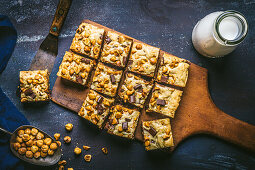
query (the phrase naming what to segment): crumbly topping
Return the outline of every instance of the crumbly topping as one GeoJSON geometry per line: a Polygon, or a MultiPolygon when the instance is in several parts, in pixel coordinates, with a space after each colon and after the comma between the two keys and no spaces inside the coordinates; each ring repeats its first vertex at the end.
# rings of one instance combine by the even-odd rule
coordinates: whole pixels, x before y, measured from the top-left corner
{"type": "Polygon", "coordinates": [[[120,97],[125,101],[123,102],[128,102],[142,108],[149,93],[152,87],[152,83],[145,80],[133,74],[129,73],[127,73],[126,76],[126,78],[123,85],[122,86],[120,92],[120,97]]]}
{"type": "Polygon", "coordinates": [[[130,109],[120,105],[115,105],[112,109],[112,113],[109,118],[109,120],[106,125],[107,132],[115,135],[128,138],[133,139],[134,137],[135,130],[137,125],[140,114],[140,112],[135,109],[130,109]]]}
{"type": "Polygon", "coordinates": [[[110,107],[114,101],[115,100],[106,98],[92,90],[90,90],[78,114],[78,115],[88,120],[99,127],[100,128],[104,127],[103,126],[103,124],[109,114],[110,107]]]}
{"type": "Polygon", "coordinates": [[[144,142],[146,150],[152,150],[156,149],[165,148],[169,147],[174,146],[173,141],[172,133],[171,129],[170,120],[169,118],[164,118],[166,119],[161,119],[150,121],[143,121],[142,125],[144,138],[144,142]]]}
{"type": "Polygon", "coordinates": [[[131,47],[132,41],[131,39],[113,32],[109,31],[107,34],[107,36],[105,38],[103,50],[101,56],[101,61],[104,62],[110,63],[114,65],[124,67],[126,63],[128,58],[127,58],[131,47]]]}
{"type": "Polygon", "coordinates": [[[99,56],[100,51],[102,43],[104,31],[104,29],[101,29],[97,27],[87,23],[82,23],[77,30],[74,38],[70,48],[72,51],[89,56],[89,57],[97,59],[99,56]]]}
{"type": "Polygon", "coordinates": [[[59,70],[57,74],[57,75],[65,79],[84,85],[88,82],[87,81],[89,74],[92,69],[93,65],[93,61],[91,60],[78,55],[70,52],[66,52],[63,58],[63,60],[60,66],[59,65],[59,70]]]}
{"type": "Polygon", "coordinates": [[[28,71],[20,71],[20,82],[21,98],[21,102],[28,102],[45,101],[49,100],[49,76],[47,68],[46,70],[28,71]]]}
{"type": "Polygon", "coordinates": [[[156,67],[159,54],[159,48],[158,48],[141,43],[135,42],[133,44],[129,61],[128,68],[131,71],[136,72],[140,74],[148,76],[153,77],[156,67]]]}
{"type": "Polygon", "coordinates": [[[172,88],[160,85],[156,83],[156,84],[153,91],[152,96],[149,103],[149,107],[147,111],[152,111],[174,118],[175,113],[179,105],[181,98],[183,92],[179,90],[172,88]]]}
{"type": "Polygon", "coordinates": [[[189,65],[186,60],[179,58],[169,54],[164,53],[163,57],[161,60],[161,61],[158,73],[157,80],[161,82],[182,87],[185,87],[187,81],[188,75],[188,71],[189,65]]]}
{"type": "Polygon", "coordinates": [[[99,63],[97,67],[94,75],[93,80],[91,87],[92,89],[110,96],[113,97],[116,95],[118,85],[120,81],[122,73],[122,71],[120,71],[104,65],[105,64],[99,63]]]}

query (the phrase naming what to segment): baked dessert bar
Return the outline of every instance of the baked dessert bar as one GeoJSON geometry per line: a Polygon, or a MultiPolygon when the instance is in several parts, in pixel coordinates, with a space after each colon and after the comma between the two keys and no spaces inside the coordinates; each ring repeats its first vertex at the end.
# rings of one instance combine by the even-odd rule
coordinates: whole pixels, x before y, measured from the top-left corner
{"type": "Polygon", "coordinates": [[[70,49],[75,52],[86,55],[92,58],[97,59],[99,56],[100,51],[103,39],[104,31],[104,29],[101,29],[97,27],[87,23],[82,23],[78,28],[72,42],[70,49]]]}
{"type": "Polygon", "coordinates": [[[169,118],[164,118],[166,119],[160,119],[149,121],[143,121],[142,124],[143,134],[144,138],[144,142],[145,148],[147,151],[152,150],[165,148],[174,146],[173,141],[172,133],[171,129],[170,120],[169,118]]]}
{"type": "Polygon", "coordinates": [[[138,73],[142,75],[145,75],[153,78],[156,67],[158,59],[160,49],[143,43],[134,42],[133,45],[128,65],[128,70],[138,73]]]}
{"type": "Polygon", "coordinates": [[[90,90],[78,114],[78,115],[88,120],[99,127],[100,128],[104,127],[103,126],[103,124],[109,114],[110,107],[114,101],[114,99],[110,99],[106,98],[92,90],[90,90]]]}
{"type": "Polygon", "coordinates": [[[86,58],[70,52],[66,52],[63,58],[61,65],[59,66],[59,70],[57,74],[59,76],[63,78],[74,82],[85,86],[88,80],[89,74],[92,69],[93,65],[93,60],[91,60],[86,58]]]}
{"type": "Polygon", "coordinates": [[[91,87],[92,89],[110,96],[113,97],[116,95],[118,85],[120,81],[122,73],[122,71],[114,69],[105,65],[101,63],[98,63],[98,65],[95,71],[92,84],[91,87]]]}
{"type": "Polygon", "coordinates": [[[179,58],[169,54],[164,53],[162,58],[161,59],[159,70],[158,69],[157,81],[169,84],[174,85],[181,87],[185,87],[187,81],[188,75],[188,71],[189,65],[187,61],[183,59],[179,58]]]}
{"type": "Polygon", "coordinates": [[[103,62],[110,63],[117,66],[124,67],[125,67],[126,63],[128,60],[128,55],[131,48],[132,43],[132,39],[129,38],[125,36],[109,31],[105,37],[103,49],[101,56],[101,61],[103,62]]]}
{"type": "Polygon", "coordinates": [[[149,112],[153,112],[153,111],[167,116],[173,118],[174,118],[175,113],[179,105],[183,91],[172,88],[166,86],[160,85],[156,83],[154,88],[152,94],[147,111],[149,112]]]}
{"type": "Polygon", "coordinates": [[[28,71],[20,71],[20,82],[21,98],[21,102],[31,102],[44,101],[48,101],[50,97],[49,84],[49,76],[47,68],[46,70],[28,71]]]}
{"type": "Polygon", "coordinates": [[[152,83],[145,80],[131,73],[126,73],[126,77],[122,86],[121,87],[119,95],[124,101],[132,104],[141,108],[143,108],[143,106],[148,95],[152,87],[152,83]]]}
{"type": "Polygon", "coordinates": [[[138,110],[134,109],[130,109],[118,104],[114,106],[111,111],[112,113],[109,118],[108,122],[106,124],[105,128],[106,128],[108,133],[123,137],[129,138],[130,139],[134,139],[134,135],[135,131],[138,121],[140,114],[140,113],[138,110]]]}

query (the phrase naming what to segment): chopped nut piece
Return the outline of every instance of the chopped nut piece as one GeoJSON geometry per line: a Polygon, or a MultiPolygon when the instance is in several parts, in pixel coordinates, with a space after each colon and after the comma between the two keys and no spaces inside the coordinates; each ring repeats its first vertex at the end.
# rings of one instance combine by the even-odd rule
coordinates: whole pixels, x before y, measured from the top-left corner
{"type": "Polygon", "coordinates": [[[44,140],[44,144],[49,145],[51,145],[52,139],[50,138],[45,138],[44,140]]]}
{"type": "Polygon", "coordinates": [[[19,154],[24,155],[26,153],[27,149],[23,147],[24,148],[19,148],[18,151],[19,154]]]}
{"type": "Polygon", "coordinates": [[[30,136],[28,134],[24,134],[22,137],[22,140],[25,141],[25,142],[30,140],[30,136]]]}
{"type": "Polygon", "coordinates": [[[31,135],[29,134],[31,134],[31,130],[28,128],[26,129],[25,130],[25,134],[31,135]]]}
{"type": "Polygon", "coordinates": [[[65,125],[65,127],[67,131],[71,131],[73,128],[73,124],[69,123],[65,125]]]}
{"type": "Polygon", "coordinates": [[[36,139],[38,139],[39,140],[44,138],[44,134],[40,132],[36,135],[36,139]]]}
{"type": "Polygon", "coordinates": [[[86,146],[84,145],[83,148],[86,150],[88,150],[92,147],[86,146]]]}
{"type": "Polygon", "coordinates": [[[31,146],[31,150],[34,154],[35,153],[37,152],[39,148],[35,145],[31,146]]]}
{"type": "Polygon", "coordinates": [[[42,152],[41,150],[40,155],[42,157],[46,157],[47,156],[47,152],[42,152]]]}
{"type": "Polygon", "coordinates": [[[39,131],[35,128],[32,128],[31,133],[33,136],[36,136],[38,132],[39,131]]]}
{"type": "Polygon", "coordinates": [[[26,153],[26,157],[29,158],[33,158],[33,154],[32,151],[27,151],[26,153]]]}
{"type": "Polygon", "coordinates": [[[77,155],[81,154],[81,149],[77,147],[74,149],[74,153],[77,155]]]}
{"type": "Polygon", "coordinates": [[[48,155],[52,156],[54,153],[54,151],[50,149],[48,151],[48,155]]]}
{"type": "Polygon", "coordinates": [[[58,139],[59,141],[60,135],[59,133],[55,133],[54,136],[54,137],[57,141],[58,139]]]}
{"type": "Polygon", "coordinates": [[[56,142],[60,148],[61,145],[61,142],[60,141],[56,141],[56,142]]]}
{"type": "Polygon", "coordinates": [[[52,150],[56,150],[58,147],[57,143],[51,143],[50,148],[52,150]]]}
{"type": "Polygon", "coordinates": [[[59,165],[59,170],[64,170],[64,166],[62,164],[60,167],[59,165]]]}
{"type": "Polygon", "coordinates": [[[65,137],[64,138],[64,142],[66,143],[70,143],[71,141],[71,137],[67,136],[65,137]]]}
{"type": "Polygon", "coordinates": [[[34,159],[35,157],[36,159],[40,157],[41,153],[40,155],[40,152],[36,152],[34,155],[34,159]]]}
{"type": "Polygon", "coordinates": [[[23,142],[22,138],[18,136],[16,138],[16,142],[21,143],[23,142]]]}
{"type": "Polygon", "coordinates": [[[43,153],[44,152],[48,152],[49,146],[47,145],[42,145],[41,149],[43,153]]]}
{"type": "Polygon", "coordinates": [[[21,147],[20,143],[14,143],[13,147],[14,147],[15,150],[17,150],[21,147]]]}
{"type": "Polygon", "coordinates": [[[68,168],[68,170],[73,170],[73,168],[68,168]]]}
{"type": "Polygon", "coordinates": [[[67,161],[65,160],[61,160],[63,161],[59,161],[58,164],[59,166],[63,165],[63,166],[67,164],[67,161]]]}
{"type": "Polygon", "coordinates": [[[103,149],[102,147],[102,151],[104,154],[108,154],[108,151],[106,147],[104,147],[103,149]]]}
{"type": "Polygon", "coordinates": [[[40,147],[43,145],[43,140],[37,140],[36,143],[37,146],[40,147]]]}
{"type": "Polygon", "coordinates": [[[91,155],[85,155],[84,158],[86,162],[90,162],[92,157],[91,155]]]}
{"type": "Polygon", "coordinates": [[[18,131],[18,135],[21,139],[22,138],[25,132],[23,131],[25,130],[20,130],[18,131]]]}

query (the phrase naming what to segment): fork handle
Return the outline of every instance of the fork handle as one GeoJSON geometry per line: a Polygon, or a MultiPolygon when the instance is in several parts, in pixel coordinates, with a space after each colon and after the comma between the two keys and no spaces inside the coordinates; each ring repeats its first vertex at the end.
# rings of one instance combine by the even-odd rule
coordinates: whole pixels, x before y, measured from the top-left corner
{"type": "Polygon", "coordinates": [[[0,131],[1,131],[7,134],[12,135],[12,133],[0,127],[0,131]]]}
{"type": "Polygon", "coordinates": [[[50,33],[55,36],[58,37],[60,33],[62,27],[68,12],[72,2],[72,0],[60,0],[58,4],[57,9],[55,13],[53,21],[50,29],[50,33]]]}

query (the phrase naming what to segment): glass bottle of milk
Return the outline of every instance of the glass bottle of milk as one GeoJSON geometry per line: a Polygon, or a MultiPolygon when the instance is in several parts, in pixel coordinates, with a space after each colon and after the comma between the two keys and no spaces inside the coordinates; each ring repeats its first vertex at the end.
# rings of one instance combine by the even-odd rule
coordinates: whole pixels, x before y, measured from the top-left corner
{"type": "Polygon", "coordinates": [[[195,48],[201,55],[206,56],[212,58],[221,57],[226,55],[232,52],[237,46],[239,44],[243,41],[247,34],[248,29],[248,25],[246,20],[244,16],[240,13],[236,11],[217,11],[219,12],[214,12],[206,16],[197,23],[193,30],[192,35],[192,41],[195,48]]]}

